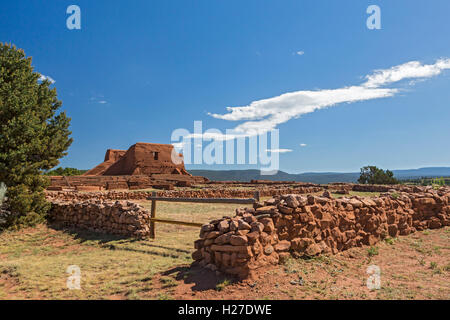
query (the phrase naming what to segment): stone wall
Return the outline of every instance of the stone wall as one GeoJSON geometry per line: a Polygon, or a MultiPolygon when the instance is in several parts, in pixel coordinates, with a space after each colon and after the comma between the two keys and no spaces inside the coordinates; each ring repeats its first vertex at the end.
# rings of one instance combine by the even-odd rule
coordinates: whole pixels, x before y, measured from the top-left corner
{"type": "Polygon", "coordinates": [[[204,177],[176,174],[154,174],[149,176],[143,175],[100,176],[50,176],[50,186],[46,189],[51,191],[72,190],[84,191],[85,190],[128,190],[146,189],[165,185],[188,186],[199,183],[205,183],[206,179],[204,177]]]}
{"type": "Polygon", "coordinates": [[[450,225],[450,188],[435,190],[431,188],[417,188],[417,192],[407,193],[384,194],[377,198],[366,198],[356,197],[333,199],[327,190],[322,196],[306,196],[296,194],[277,196],[251,208],[238,209],[235,216],[212,221],[202,227],[199,240],[195,242],[195,251],[192,256],[196,263],[213,270],[217,270],[243,278],[248,277],[254,270],[271,264],[275,264],[293,254],[298,256],[305,255],[312,256],[324,253],[334,254],[352,247],[375,244],[386,237],[395,237],[430,228],[437,228],[450,225]]]}
{"type": "Polygon", "coordinates": [[[126,201],[117,201],[89,200],[84,202],[74,201],[52,201],[52,206],[48,217],[50,221],[61,226],[67,227],[84,229],[96,232],[120,235],[141,238],[146,237],[150,235],[150,214],[143,208],[137,204],[126,201]]]}
{"type": "MultiPolygon", "coordinates": [[[[302,194],[319,192],[323,190],[321,187],[265,187],[267,188],[249,189],[245,190],[239,189],[223,188],[211,189],[189,190],[157,191],[157,196],[164,197],[197,198],[253,198],[256,190],[260,191],[260,196],[263,197],[292,193],[302,194]]],[[[61,191],[47,191],[47,198],[51,199],[72,200],[82,201],[91,199],[108,200],[145,200],[153,193],[150,191],[120,191],[98,192],[91,192],[85,193],[81,192],[61,191]]]]}

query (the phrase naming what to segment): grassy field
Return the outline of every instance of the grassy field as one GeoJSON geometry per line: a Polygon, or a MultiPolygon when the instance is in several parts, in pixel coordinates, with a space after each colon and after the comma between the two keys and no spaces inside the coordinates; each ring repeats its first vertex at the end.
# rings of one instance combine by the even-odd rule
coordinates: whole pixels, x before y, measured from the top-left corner
{"type": "MultiPolygon", "coordinates": [[[[253,279],[239,284],[205,270],[189,268],[194,241],[198,236],[198,228],[161,224],[157,224],[156,240],[144,240],[127,239],[80,231],[59,230],[45,225],[14,232],[0,233],[0,299],[224,299],[446,299],[450,298],[449,274],[450,270],[450,228],[417,232],[411,235],[381,242],[374,247],[354,248],[334,256],[323,256],[308,260],[302,259],[291,259],[284,265],[274,267],[253,279]],[[382,288],[371,292],[365,285],[367,266],[372,264],[380,266],[382,273],[382,288]],[[66,285],[67,269],[72,264],[81,268],[81,290],[69,290],[66,285]]],[[[204,222],[226,215],[232,215],[236,205],[230,204],[204,204],[186,203],[182,204],[158,202],[157,215],[161,218],[198,222],[204,222]]],[[[149,207],[149,202],[141,202],[144,206],[149,207]]]]}
{"type": "MultiPolygon", "coordinates": [[[[69,299],[87,298],[91,299],[112,298],[126,298],[137,299],[142,292],[153,298],[158,298],[158,292],[152,292],[152,278],[155,274],[166,270],[172,266],[190,263],[194,240],[198,238],[198,228],[187,227],[164,224],[156,224],[156,240],[141,240],[127,239],[80,231],[56,230],[43,225],[15,232],[5,232],[0,235],[0,299],[16,298],[69,299]],[[71,265],[77,265],[81,269],[83,290],[66,290],[66,268],[71,265]]],[[[236,204],[182,204],[157,202],[157,213],[159,218],[163,218],[202,223],[215,218],[233,214],[236,204]]],[[[142,205],[149,207],[150,203],[143,201],[142,205]]]]}

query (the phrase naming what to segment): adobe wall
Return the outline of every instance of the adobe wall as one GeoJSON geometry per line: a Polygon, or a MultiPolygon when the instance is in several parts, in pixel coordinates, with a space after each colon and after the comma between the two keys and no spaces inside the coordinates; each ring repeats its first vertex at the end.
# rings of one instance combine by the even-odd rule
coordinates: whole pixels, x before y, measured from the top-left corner
{"type": "Polygon", "coordinates": [[[393,194],[386,194],[374,199],[357,197],[332,199],[326,191],[322,197],[293,194],[274,197],[252,208],[237,209],[235,216],[212,221],[201,228],[200,237],[194,244],[196,250],[192,255],[197,264],[215,270],[245,278],[251,275],[252,271],[265,266],[278,263],[292,254],[313,256],[323,253],[335,254],[352,247],[374,244],[387,237],[395,237],[430,228],[434,229],[450,225],[450,188],[446,187],[436,191],[430,188],[417,188],[421,192],[393,194]]]}
{"type": "Polygon", "coordinates": [[[150,235],[150,214],[142,207],[137,204],[126,201],[115,201],[89,200],[84,202],[74,201],[52,201],[52,206],[48,216],[49,221],[58,225],[66,227],[84,229],[96,232],[142,238],[150,235]]]}
{"type": "Polygon", "coordinates": [[[139,175],[166,174],[171,174],[190,175],[185,169],[182,155],[177,153],[172,144],[140,143],[136,143],[127,150],[116,150],[108,149],[105,155],[104,162],[98,165],[84,174],[86,176],[101,176],[139,175]],[[172,159],[173,155],[178,157],[179,163],[175,163],[172,159]]]}

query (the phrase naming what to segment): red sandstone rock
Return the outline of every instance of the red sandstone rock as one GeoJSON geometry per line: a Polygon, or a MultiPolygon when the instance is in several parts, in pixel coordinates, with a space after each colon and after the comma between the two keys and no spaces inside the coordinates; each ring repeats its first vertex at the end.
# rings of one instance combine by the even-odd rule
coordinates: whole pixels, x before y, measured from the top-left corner
{"type": "Polygon", "coordinates": [[[247,244],[248,242],[248,240],[246,236],[244,235],[231,235],[230,240],[230,244],[236,246],[243,246],[247,244]]]}
{"type": "Polygon", "coordinates": [[[274,247],[275,251],[280,252],[287,251],[289,250],[291,246],[291,242],[287,241],[288,240],[285,240],[281,241],[277,244],[274,247]]]}
{"type": "Polygon", "coordinates": [[[241,246],[225,245],[212,245],[211,248],[212,251],[232,252],[236,252],[247,253],[249,252],[249,247],[245,246],[241,246]]]}
{"type": "Polygon", "coordinates": [[[230,228],[229,222],[227,220],[223,220],[219,222],[218,226],[218,230],[221,232],[228,232],[228,231],[230,228]]]}
{"type": "Polygon", "coordinates": [[[259,232],[251,232],[246,235],[248,240],[249,244],[254,244],[258,238],[259,238],[260,234],[259,232]]]}
{"type": "Polygon", "coordinates": [[[238,229],[241,230],[250,230],[251,228],[250,224],[249,224],[246,222],[242,220],[239,220],[238,225],[238,229]]]}
{"type": "Polygon", "coordinates": [[[269,213],[269,214],[275,211],[276,207],[274,206],[262,206],[264,207],[257,208],[256,211],[257,214],[264,214],[269,213]]]}
{"type": "Polygon", "coordinates": [[[269,255],[271,255],[274,251],[274,250],[273,246],[269,245],[267,246],[266,246],[264,250],[264,254],[269,255]]]}
{"type": "Polygon", "coordinates": [[[251,231],[253,232],[257,231],[255,232],[262,232],[264,229],[264,225],[262,223],[258,222],[252,222],[251,225],[251,231]]]}
{"type": "Polygon", "coordinates": [[[309,256],[314,256],[322,252],[322,251],[319,245],[315,243],[313,243],[306,248],[305,253],[309,256]]]}

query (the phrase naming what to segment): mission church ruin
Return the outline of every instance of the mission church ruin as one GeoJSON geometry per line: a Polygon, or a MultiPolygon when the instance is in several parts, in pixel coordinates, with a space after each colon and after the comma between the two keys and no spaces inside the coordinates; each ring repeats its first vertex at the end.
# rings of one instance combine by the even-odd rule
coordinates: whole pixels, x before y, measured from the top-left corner
{"type": "Polygon", "coordinates": [[[61,190],[69,188],[84,191],[123,189],[142,189],[152,187],[167,189],[172,189],[174,185],[179,186],[188,186],[193,183],[201,183],[208,180],[203,177],[194,177],[185,170],[182,154],[177,154],[172,144],[140,143],[136,143],[126,150],[107,149],[105,156],[104,161],[95,167],[89,170],[81,176],[73,176],[67,177],[57,176],[51,177],[51,186],[47,189],[52,190],[61,190]]]}

